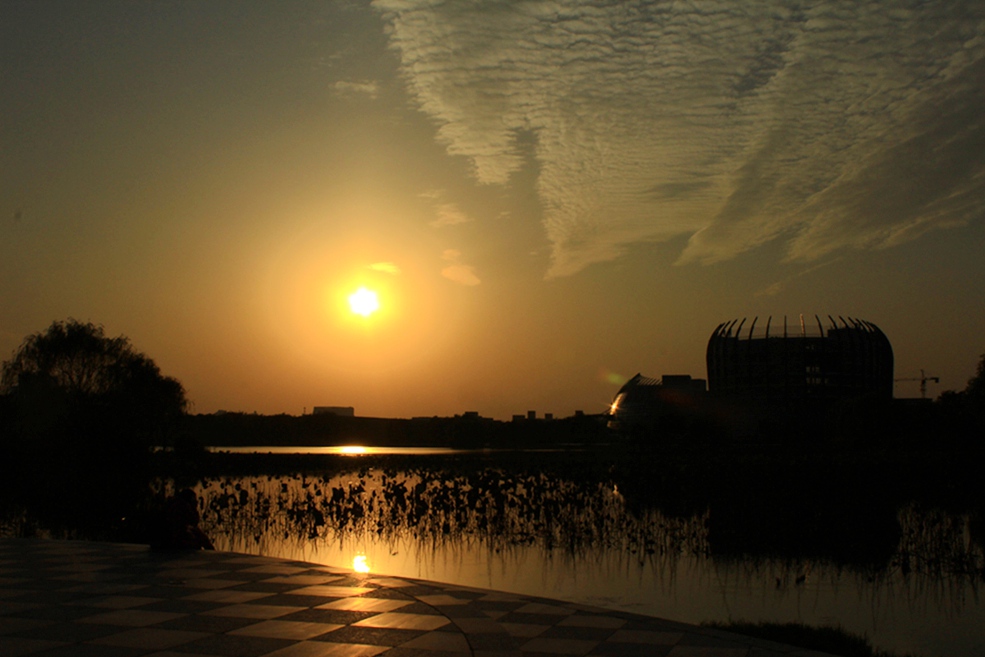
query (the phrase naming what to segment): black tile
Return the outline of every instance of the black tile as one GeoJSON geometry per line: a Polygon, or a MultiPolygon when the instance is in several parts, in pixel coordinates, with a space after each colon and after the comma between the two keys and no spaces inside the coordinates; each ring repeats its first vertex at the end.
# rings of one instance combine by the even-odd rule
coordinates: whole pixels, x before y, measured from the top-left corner
{"type": "Polygon", "coordinates": [[[35,619],[17,618],[10,616],[0,616],[0,635],[20,635],[21,632],[31,631],[48,626],[52,625],[51,621],[35,619]]]}
{"type": "Polygon", "coordinates": [[[225,590],[231,590],[246,591],[268,593],[281,593],[300,588],[295,584],[285,584],[255,581],[229,587],[225,590]]]}
{"type": "MultiPolygon", "coordinates": [[[[386,657],[435,657],[435,652],[433,651],[420,649],[396,647],[389,650],[384,653],[386,657]]],[[[558,657],[554,655],[550,657],[558,657]]]]}
{"type": "Polygon", "coordinates": [[[28,591],[12,599],[18,602],[45,604],[56,604],[65,603],[89,597],[87,594],[78,592],[52,590],[46,591],[38,591],[28,591]]]}
{"type": "Polygon", "coordinates": [[[221,607],[228,606],[228,603],[219,603],[215,602],[181,599],[171,599],[156,602],[138,607],[141,610],[170,612],[192,614],[197,614],[212,610],[221,607]]]}
{"type": "Polygon", "coordinates": [[[256,623],[257,619],[203,615],[191,615],[154,625],[158,628],[175,630],[208,632],[219,634],[232,631],[256,623]]]}
{"type": "Polygon", "coordinates": [[[369,592],[365,593],[362,597],[370,598],[407,600],[412,599],[411,596],[405,594],[402,589],[379,588],[369,592]]]}
{"type": "Polygon", "coordinates": [[[146,649],[115,646],[88,644],[76,644],[59,647],[40,653],[34,653],[41,657],[136,657],[148,653],[146,649]]]}
{"type": "MultiPolygon", "coordinates": [[[[498,633],[472,633],[466,634],[467,641],[474,651],[505,651],[518,649],[519,641],[513,637],[505,633],[498,633]]],[[[528,639],[523,639],[524,643],[528,639]]]]}
{"type": "Polygon", "coordinates": [[[440,609],[440,613],[451,619],[462,618],[489,618],[486,614],[480,610],[472,608],[470,605],[461,605],[457,606],[442,606],[440,609]]]}
{"type": "Polygon", "coordinates": [[[418,631],[382,628],[369,628],[348,626],[325,634],[315,638],[315,640],[339,643],[348,643],[391,646],[396,646],[418,637],[427,632],[418,631]]]}
{"type": "Polygon", "coordinates": [[[485,596],[489,593],[485,592],[467,591],[454,589],[452,590],[446,590],[442,593],[461,599],[473,601],[485,596]]]}
{"type": "Polygon", "coordinates": [[[130,595],[142,597],[168,599],[179,598],[195,592],[201,592],[201,589],[190,590],[188,587],[154,584],[135,590],[116,594],[121,595],[130,595]]]}
{"type": "Polygon", "coordinates": [[[416,602],[395,610],[402,613],[409,613],[425,615],[444,615],[433,607],[420,602],[416,602]]]}
{"type": "Polygon", "coordinates": [[[106,609],[69,605],[47,605],[15,613],[9,614],[10,616],[22,618],[30,618],[63,622],[71,621],[84,618],[109,611],[106,609]]]}
{"type": "Polygon", "coordinates": [[[428,587],[413,585],[415,586],[402,587],[399,589],[405,596],[414,597],[443,593],[440,591],[436,591],[428,587]]]}
{"type": "Polygon", "coordinates": [[[246,583],[270,579],[277,577],[279,576],[277,575],[269,573],[247,572],[240,570],[236,571],[228,571],[220,575],[213,576],[216,579],[223,579],[234,580],[246,583]]]}
{"type": "Polygon", "coordinates": [[[31,574],[28,579],[24,581],[5,584],[5,588],[24,589],[43,591],[56,591],[68,589],[77,586],[79,582],[48,578],[31,574]]]}
{"type": "Polygon", "coordinates": [[[545,625],[553,625],[561,621],[565,616],[554,614],[534,614],[511,612],[497,618],[497,622],[530,624],[545,625]]]}
{"type": "Polygon", "coordinates": [[[377,589],[379,585],[368,583],[365,578],[349,577],[343,577],[333,581],[329,585],[333,586],[352,587],[377,589]]]}
{"type": "Polygon", "coordinates": [[[262,604],[292,606],[313,607],[331,602],[333,598],[322,596],[301,595],[287,594],[282,593],[269,596],[262,599],[262,604]]]}
{"type": "Polygon", "coordinates": [[[469,604],[478,609],[486,611],[499,611],[510,612],[520,608],[528,603],[521,601],[515,602],[507,601],[475,600],[469,604]]]}
{"type": "Polygon", "coordinates": [[[27,631],[16,632],[12,635],[26,638],[71,642],[83,642],[121,632],[120,628],[115,626],[68,622],[66,623],[59,623],[27,631]]]}
{"type": "Polygon", "coordinates": [[[296,643],[295,641],[260,637],[223,634],[203,638],[168,649],[173,652],[230,657],[258,657],[296,643]]]}
{"type": "Polygon", "coordinates": [[[348,625],[379,614],[376,612],[359,612],[335,610],[308,609],[279,617],[278,620],[325,623],[348,625]]]}

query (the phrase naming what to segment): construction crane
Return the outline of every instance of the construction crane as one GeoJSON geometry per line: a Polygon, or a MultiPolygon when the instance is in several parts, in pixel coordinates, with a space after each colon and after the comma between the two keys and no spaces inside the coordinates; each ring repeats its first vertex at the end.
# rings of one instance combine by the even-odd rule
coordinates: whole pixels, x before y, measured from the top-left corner
{"type": "Polygon", "coordinates": [[[927,385],[928,381],[936,383],[940,383],[940,378],[935,376],[926,376],[924,371],[922,368],[920,377],[900,378],[894,379],[894,382],[912,381],[920,381],[920,386],[921,398],[926,400],[927,385]]]}

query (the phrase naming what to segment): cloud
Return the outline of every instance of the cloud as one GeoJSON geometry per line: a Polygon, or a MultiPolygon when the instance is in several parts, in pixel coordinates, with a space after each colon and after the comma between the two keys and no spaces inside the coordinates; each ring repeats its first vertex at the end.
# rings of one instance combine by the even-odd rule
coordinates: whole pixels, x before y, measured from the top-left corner
{"type": "Polygon", "coordinates": [[[372,99],[377,99],[379,92],[379,86],[377,82],[373,81],[344,81],[340,80],[335,83],[334,88],[337,95],[345,97],[351,97],[366,96],[372,99]]]}
{"type": "Polygon", "coordinates": [[[433,227],[441,227],[461,224],[470,222],[471,218],[461,211],[455,203],[443,203],[438,206],[437,211],[438,217],[428,224],[433,227]]]}
{"type": "Polygon", "coordinates": [[[448,266],[444,267],[441,271],[442,276],[454,282],[468,286],[475,286],[481,283],[472,266],[467,265],[460,263],[461,255],[460,251],[453,249],[447,249],[442,254],[442,259],[451,262],[448,266]]]}
{"type": "Polygon", "coordinates": [[[617,258],[629,244],[691,235],[679,262],[712,262],[727,259],[772,240],[784,240],[788,259],[812,260],[838,249],[889,247],[933,230],[962,224],[985,213],[985,157],[981,95],[985,84],[985,4],[972,0],[932,3],[903,0],[867,4],[709,1],[701,3],[607,0],[590,3],[570,0],[476,3],[469,0],[373,0],[388,26],[388,35],[415,103],[437,122],[437,137],[450,154],[468,157],[479,183],[503,185],[534,157],[545,231],[553,247],[549,277],[572,274],[592,263],[617,258]],[[524,155],[516,139],[521,133],[535,136],[532,155],[524,155]]]}
{"type": "Polygon", "coordinates": [[[792,282],[824,267],[834,264],[841,260],[841,257],[836,257],[831,259],[800,270],[782,280],[777,281],[755,292],[753,296],[762,297],[772,297],[786,291],[792,282]]]}
{"type": "Polygon", "coordinates": [[[369,265],[369,269],[393,275],[397,275],[401,273],[400,269],[394,262],[380,262],[369,265]]]}
{"type": "Polygon", "coordinates": [[[457,204],[450,202],[443,202],[445,195],[445,191],[441,189],[432,189],[419,194],[420,198],[425,198],[435,202],[436,218],[429,223],[430,226],[437,228],[468,223],[473,220],[459,208],[457,204]]]}

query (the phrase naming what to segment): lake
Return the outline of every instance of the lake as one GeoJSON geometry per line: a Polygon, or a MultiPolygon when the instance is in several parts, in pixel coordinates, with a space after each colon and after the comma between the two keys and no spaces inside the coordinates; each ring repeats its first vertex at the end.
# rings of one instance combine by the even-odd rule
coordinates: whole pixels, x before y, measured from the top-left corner
{"type": "MultiPolygon", "coordinates": [[[[351,465],[319,474],[240,476],[207,479],[197,487],[203,506],[203,526],[219,548],[349,567],[381,574],[419,578],[575,601],[693,623],[734,620],[788,622],[834,626],[868,637],[874,646],[901,654],[967,656],[985,654],[985,609],[978,595],[985,570],[985,555],[974,535],[971,517],[912,502],[896,506],[888,533],[886,518],[850,522],[854,533],[836,537],[838,543],[857,541],[859,558],[780,549],[750,549],[746,538],[741,550],[727,549],[718,514],[717,502],[697,511],[638,501],[594,463],[574,476],[498,465],[494,457],[479,464],[447,469],[434,459],[416,467],[412,451],[396,465],[348,459],[351,465]]],[[[804,507],[805,516],[824,515],[804,507]]]]}

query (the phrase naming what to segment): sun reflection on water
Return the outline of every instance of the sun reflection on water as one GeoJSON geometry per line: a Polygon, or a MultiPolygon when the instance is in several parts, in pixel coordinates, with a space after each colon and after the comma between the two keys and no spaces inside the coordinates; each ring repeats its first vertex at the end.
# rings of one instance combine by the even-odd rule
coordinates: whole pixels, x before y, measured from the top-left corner
{"type": "Polygon", "coordinates": [[[367,557],[364,555],[356,555],[353,559],[353,563],[352,568],[355,572],[360,573],[368,574],[370,572],[370,568],[367,562],[367,557]]]}

